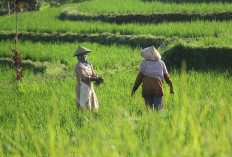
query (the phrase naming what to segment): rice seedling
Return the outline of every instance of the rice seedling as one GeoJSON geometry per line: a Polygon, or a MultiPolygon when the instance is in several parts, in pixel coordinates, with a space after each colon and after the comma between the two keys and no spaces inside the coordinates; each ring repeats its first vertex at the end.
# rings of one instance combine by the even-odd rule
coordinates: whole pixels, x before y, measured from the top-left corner
{"type": "Polygon", "coordinates": [[[174,71],[170,73],[173,81],[176,93],[174,96],[169,94],[169,89],[165,84],[165,95],[164,100],[165,108],[163,112],[147,112],[141,94],[141,88],[136,94],[134,99],[130,99],[130,92],[137,72],[136,68],[140,65],[136,65],[132,67],[128,67],[114,71],[110,69],[98,70],[105,79],[105,84],[95,88],[100,104],[98,112],[76,110],[75,103],[75,76],[70,76],[63,80],[58,80],[54,79],[49,81],[43,80],[40,74],[29,73],[30,77],[25,76],[23,81],[19,85],[16,90],[6,78],[12,71],[12,69],[1,67],[6,72],[0,74],[3,78],[5,86],[1,91],[1,126],[0,124],[2,148],[4,155],[12,155],[23,154],[24,156],[41,154],[43,155],[56,156],[60,154],[79,155],[94,155],[98,156],[111,153],[115,155],[131,155],[136,156],[143,155],[147,156],[154,155],[173,156],[182,155],[187,155],[202,154],[202,156],[218,153],[222,155],[231,154],[231,148],[225,145],[229,144],[231,115],[231,79],[227,73],[218,74],[213,72],[199,72],[191,71],[180,74],[174,71]],[[219,147],[217,141],[221,141],[219,147]],[[8,143],[8,149],[4,144],[8,143]],[[17,135],[17,139],[13,138],[17,135]]]}
{"type": "MultiPolygon", "coordinates": [[[[22,20],[22,22],[27,24],[20,26],[19,31],[38,32],[47,32],[45,33],[58,32],[89,33],[102,33],[107,32],[116,34],[117,33],[125,35],[146,35],[150,34],[151,35],[169,37],[173,37],[177,36],[185,38],[200,37],[218,37],[225,33],[231,34],[231,27],[228,27],[231,25],[231,21],[216,22],[216,21],[211,22],[207,21],[182,22],[175,22],[155,24],[141,24],[137,23],[125,24],[120,25],[107,23],[96,21],[97,22],[77,21],[78,22],[70,21],[64,21],[66,22],[60,21],[56,22],[57,20],[53,21],[48,19],[43,21],[42,23],[40,19],[40,24],[34,23],[32,20],[31,22],[22,20]]],[[[2,30],[13,31],[15,28],[14,22],[2,20],[0,28],[2,30]]]]}

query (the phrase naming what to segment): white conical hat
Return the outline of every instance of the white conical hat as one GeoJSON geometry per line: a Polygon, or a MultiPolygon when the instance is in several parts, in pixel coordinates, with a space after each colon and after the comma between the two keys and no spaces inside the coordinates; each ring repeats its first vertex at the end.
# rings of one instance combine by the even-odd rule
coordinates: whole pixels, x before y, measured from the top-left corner
{"type": "Polygon", "coordinates": [[[148,47],[142,50],[141,51],[141,56],[148,60],[154,60],[154,61],[162,59],[161,58],[161,57],[160,53],[156,50],[154,46],[150,46],[152,47],[148,47]]]}
{"type": "Polygon", "coordinates": [[[72,57],[77,56],[81,54],[87,52],[88,52],[92,51],[82,46],[79,46],[76,51],[73,55],[74,56],[72,57]]]}

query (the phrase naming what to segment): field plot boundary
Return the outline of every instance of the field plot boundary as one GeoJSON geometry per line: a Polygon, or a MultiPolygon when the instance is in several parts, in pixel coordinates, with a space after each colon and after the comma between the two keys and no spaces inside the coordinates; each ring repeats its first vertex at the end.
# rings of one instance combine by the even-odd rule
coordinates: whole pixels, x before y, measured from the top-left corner
{"type": "MultiPolygon", "coordinates": [[[[44,79],[64,79],[69,76],[72,75],[68,69],[67,71],[66,65],[61,63],[48,61],[38,61],[28,58],[22,58],[23,62],[22,60],[21,66],[25,69],[29,70],[36,74],[41,73],[39,74],[44,74],[46,78],[44,79]]],[[[14,62],[13,62],[12,58],[8,57],[0,57],[0,65],[8,66],[9,67],[13,69],[15,68],[14,62]]]]}
{"type": "MultiPolygon", "coordinates": [[[[228,70],[232,69],[232,48],[226,47],[201,47],[191,46],[191,44],[187,44],[188,40],[184,43],[183,39],[176,38],[166,38],[150,36],[144,36],[122,35],[118,35],[106,33],[102,34],[80,34],[58,33],[42,33],[24,32],[19,33],[19,40],[24,41],[29,40],[35,42],[77,42],[75,41],[82,42],[94,42],[99,43],[105,45],[120,44],[135,47],[141,46],[139,47],[144,48],[153,45],[158,48],[160,46],[170,46],[169,43],[174,44],[170,48],[166,49],[162,56],[168,67],[181,68],[181,64],[183,60],[186,60],[188,68],[192,68],[198,70],[220,69],[224,70],[228,70]],[[183,43],[180,42],[183,41],[183,43]],[[176,42],[176,44],[173,43],[176,42]]],[[[13,32],[6,32],[0,31],[0,40],[7,40],[14,39],[15,33],[13,32]]]]}
{"type": "Polygon", "coordinates": [[[90,21],[101,21],[105,22],[121,24],[124,23],[131,23],[135,22],[144,23],[151,23],[172,22],[182,22],[186,21],[203,20],[213,21],[214,20],[220,21],[227,20],[231,20],[232,18],[232,12],[209,13],[155,13],[135,14],[96,14],[82,13],[77,11],[76,8],[67,8],[61,13],[59,18],[62,20],[85,21],[83,20],[90,21]]]}
{"type": "Polygon", "coordinates": [[[181,43],[172,47],[168,50],[164,52],[163,56],[163,60],[165,60],[166,66],[169,67],[180,69],[182,65],[183,61],[185,61],[188,69],[203,70],[210,70],[208,69],[215,70],[219,70],[232,72],[231,70],[232,68],[232,50],[231,48],[223,47],[218,48],[214,47],[195,47],[187,45],[181,44],[181,43]]]}
{"type": "MultiPolygon", "coordinates": [[[[44,73],[46,69],[46,67],[43,63],[42,65],[42,62],[31,61],[28,59],[24,60],[26,59],[21,59],[23,60],[22,64],[22,68],[23,67],[27,69],[29,69],[35,73],[44,73]]],[[[12,58],[6,57],[0,57],[0,65],[8,65],[9,67],[14,68],[15,66],[13,61],[12,58]]]]}
{"type": "MultiPolygon", "coordinates": [[[[149,35],[121,35],[108,33],[94,34],[89,34],[69,33],[43,33],[25,32],[21,32],[19,35],[19,40],[23,41],[28,40],[35,42],[41,41],[42,42],[55,42],[59,41],[62,42],[77,42],[75,41],[82,42],[93,42],[105,45],[119,44],[120,45],[128,45],[132,47],[137,47],[139,46],[143,48],[143,47],[147,47],[151,45],[158,47],[164,43],[168,44],[168,42],[172,41],[176,41],[180,39],[176,38],[173,38],[157,37],[149,35]]],[[[0,41],[3,40],[9,40],[14,39],[15,35],[15,32],[7,31],[0,31],[0,41]]]]}

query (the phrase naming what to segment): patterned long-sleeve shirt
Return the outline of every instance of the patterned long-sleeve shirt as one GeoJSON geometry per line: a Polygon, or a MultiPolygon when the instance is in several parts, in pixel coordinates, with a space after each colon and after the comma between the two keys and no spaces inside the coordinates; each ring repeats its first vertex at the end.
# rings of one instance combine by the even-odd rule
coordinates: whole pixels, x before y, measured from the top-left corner
{"type": "Polygon", "coordinates": [[[155,95],[163,96],[164,95],[163,86],[163,78],[171,87],[172,85],[172,83],[170,78],[165,64],[162,60],[154,61],[153,61],[146,60],[142,61],[136,80],[134,84],[133,90],[136,91],[142,82],[142,96],[155,95]]]}

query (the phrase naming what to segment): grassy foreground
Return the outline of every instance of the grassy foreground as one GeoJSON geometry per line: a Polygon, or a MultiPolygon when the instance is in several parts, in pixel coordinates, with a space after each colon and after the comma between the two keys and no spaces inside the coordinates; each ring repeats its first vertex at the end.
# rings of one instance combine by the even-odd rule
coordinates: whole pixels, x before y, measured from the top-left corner
{"type": "Polygon", "coordinates": [[[231,118],[232,114],[231,97],[232,80],[228,73],[204,72],[198,72],[192,71],[180,73],[174,70],[170,73],[175,89],[176,95],[170,95],[168,86],[165,83],[164,111],[154,112],[146,111],[143,100],[141,96],[141,86],[138,90],[134,99],[130,98],[130,93],[139,68],[139,64],[142,59],[139,55],[139,50],[128,48],[130,47],[118,47],[102,46],[98,44],[83,43],[88,47],[92,47],[94,53],[90,53],[89,58],[95,68],[97,73],[105,78],[105,83],[99,86],[94,87],[100,103],[99,112],[76,110],[75,102],[75,86],[76,82],[73,67],[76,61],[75,58],[70,59],[70,66],[66,65],[69,71],[64,77],[57,77],[63,73],[58,71],[56,63],[56,57],[54,57],[52,68],[48,68],[42,73],[35,73],[30,69],[26,69],[24,80],[16,85],[11,81],[14,70],[5,64],[1,64],[0,93],[0,155],[5,156],[100,156],[210,156],[229,156],[232,154],[231,149],[232,138],[231,130],[232,122],[231,118]],[[112,57],[107,57],[103,63],[101,58],[104,57],[109,51],[112,57]],[[122,57],[117,53],[125,53],[129,57],[122,57]],[[103,53],[97,53],[98,48],[103,53]]]}
{"type": "MultiPolygon", "coordinates": [[[[30,78],[19,84],[17,88],[11,84],[1,85],[1,101],[0,154],[8,156],[20,155],[25,156],[63,156],[82,155],[87,156],[91,155],[100,156],[152,156],[211,156],[215,155],[226,156],[231,156],[231,118],[232,110],[230,102],[231,102],[231,79],[225,74],[220,75],[211,73],[202,73],[193,72],[186,75],[179,75],[176,73],[171,73],[176,91],[174,96],[168,94],[168,89],[165,85],[165,110],[157,112],[146,112],[139,90],[135,99],[130,99],[130,92],[133,82],[131,78],[135,78],[135,71],[132,72],[126,71],[110,74],[105,74],[106,83],[99,87],[95,87],[101,106],[98,112],[76,110],[75,103],[75,95],[74,91],[75,81],[74,77],[70,77],[64,80],[51,80],[47,82],[42,76],[31,74],[25,77],[30,78]]],[[[2,74],[9,76],[13,71],[6,68],[2,74]]]]}

